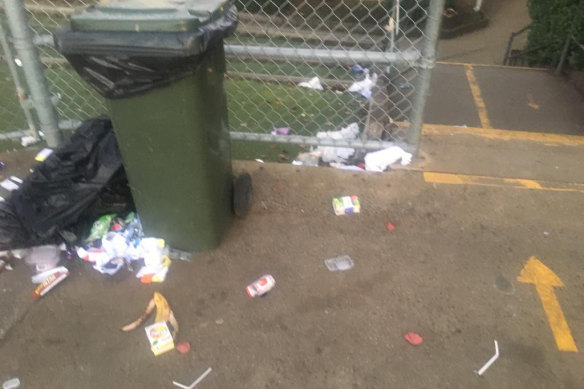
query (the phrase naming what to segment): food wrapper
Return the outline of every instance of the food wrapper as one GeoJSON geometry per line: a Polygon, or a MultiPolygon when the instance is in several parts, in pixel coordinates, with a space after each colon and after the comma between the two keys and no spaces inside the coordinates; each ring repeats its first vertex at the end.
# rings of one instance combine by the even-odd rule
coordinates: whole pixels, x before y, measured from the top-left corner
{"type": "Polygon", "coordinates": [[[155,356],[162,354],[175,348],[173,338],[166,322],[158,322],[146,327],[145,330],[149,341],[151,345],[151,349],[155,356]]]}
{"type": "Polygon", "coordinates": [[[345,196],[338,198],[333,198],[332,203],[334,211],[336,215],[342,215],[347,214],[360,213],[360,204],[359,200],[357,196],[345,196]]]}

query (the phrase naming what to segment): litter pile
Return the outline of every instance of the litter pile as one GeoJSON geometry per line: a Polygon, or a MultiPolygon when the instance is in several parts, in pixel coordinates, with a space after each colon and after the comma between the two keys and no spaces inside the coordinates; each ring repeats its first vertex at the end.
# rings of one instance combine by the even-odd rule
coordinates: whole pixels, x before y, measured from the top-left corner
{"type": "MultiPolygon", "coordinates": [[[[362,79],[355,80],[345,91],[349,93],[355,93],[366,99],[370,99],[372,96],[372,90],[377,83],[378,75],[374,72],[370,74],[370,70],[368,68],[364,68],[358,64],[355,64],[351,69],[354,74],[359,75],[365,75],[362,79]]],[[[301,82],[297,86],[304,88],[321,91],[325,89],[323,86],[319,77],[316,76],[307,81],[301,82]]],[[[339,91],[338,93],[343,93],[339,91]]]]}
{"type": "Polygon", "coordinates": [[[101,273],[111,275],[116,274],[125,264],[131,272],[138,263],[144,263],[136,274],[142,283],[161,282],[165,280],[171,262],[168,256],[168,250],[163,239],[144,236],[140,219],[134,212],[130,212],[125,218],[118,217],[114,214],[105,215],[96,220],[84,245],[76,247],[77,256],[83,260],[92,263],[95,270],[101,273]]]}
{"type": "MultiPolygon", "coordinates": [[[[383,172],[388,169],[390,165],[400,161],[403,166],[411,164],[412,154],[405,151],[399,146],[395,145],[384,149],[366,154],[363,159],[355,159],[355,148],[345,147],[323,146],[314,147],[308,152],[299,153],[292,163],[293,165],[312,166],[319,166],[321,162],[335,168],[346,170],[383,172]]],[[[347,126],[337,131],[326,131],[318,132],[316,136],[320,140],[341,141],[357,141],[361,135],[358,123],[352,123],[347,126]]]]}
{"type": "MultiPolygon", "coordinates": [[[[35,158],[39,162],[25,179],[10,178],[1,186],[9,192],[5,201],[0,202],[0,250],[5,250],[0,259],[0,271],[11,270],[16,258],[21,258],[36,271],[31,281],[38,285],[33,294],[36,299],[42,297],[70,275],[69,266],[72,260],[77,257],[92,264],[94,269],[104,274],[113,275],[125,266],[132,271],[136,268],[136,276],[144,283],[164,281],[170,267],[169,249],[163,240],[144,236],[140,219],[136,213],[119,149],[110,120],[104,117],[87,120],[58,150],[44,149],[35,158]]],[[[187,260],[187,254],[173,250],[171,254],[187,260]]]]}

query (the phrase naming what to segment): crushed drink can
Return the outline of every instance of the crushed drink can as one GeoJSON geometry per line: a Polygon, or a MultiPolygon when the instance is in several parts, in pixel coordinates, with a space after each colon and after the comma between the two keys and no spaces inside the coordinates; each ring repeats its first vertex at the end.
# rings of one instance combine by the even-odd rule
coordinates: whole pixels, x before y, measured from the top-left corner
{"type": "Polygon", "coordinates": [[[275,286],[275,280],[272,275],[267,274],[261,277],[246,287],[246,291],[248,295],[252,298],[259,296],[263,296],[265,294],[275,286]]]}

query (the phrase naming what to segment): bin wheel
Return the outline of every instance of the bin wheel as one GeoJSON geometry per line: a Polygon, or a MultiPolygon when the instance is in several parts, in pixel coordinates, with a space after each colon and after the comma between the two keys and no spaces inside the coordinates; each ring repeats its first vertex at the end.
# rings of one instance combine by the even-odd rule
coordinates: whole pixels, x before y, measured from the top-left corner
{"type": "Polygon", "coordinates": [[[251,176],[247,173],[242,173],[235,178],[233,188],[233,210],[235,215],[242,218],[246,217],[249,212],[251,208],[252,200],[252,189],[251,176]]]}

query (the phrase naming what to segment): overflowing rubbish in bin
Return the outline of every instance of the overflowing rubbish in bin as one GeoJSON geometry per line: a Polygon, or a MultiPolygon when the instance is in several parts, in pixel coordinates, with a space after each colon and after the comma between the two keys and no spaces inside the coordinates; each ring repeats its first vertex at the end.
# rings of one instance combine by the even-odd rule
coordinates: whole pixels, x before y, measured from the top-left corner
{"type": "Polygon", "coordinates": [[[231,222],[233,213],[242,217],[248,212],[251,190],[250,176],[233,180],[231,165],[231,149],[224,84],[225,62],[223,39],[232,34],[237,26],[237,11],[233,0],[184,1],[162,0],[154,2],[142,0],[111,0],[87,8],[71,16],[70,25],[54,34],[55,46],[67,59],[84,80],[105,98],[121,152],[137,211],[140,216],[145,235],[164,238],[168,245],[190,253],[216,248],[231,222]]]}
{"type": "MultiPolygon", "coordinates": [[[[89,263],[100,273],[112,275],[125,268],[132,272],[142,283],[163,282],[167,275],[172,259],[191,260],[191,253],[170,247],[163,238],[145,234],[141,220],[136,211],[112,125],[108,118],[102,117],[85,121],[62,147],[55,150],[33,168],[31,174],[20,181],[20,185],[12,191],[6,200],[0,204],[0,271],[11,269],[20,258],[35,271],[32,282],[39,285],[34,294],[37,298],[43,296],[68,277],[71,260],[76,258],[89,263]]],[[[239,209],[243,215],[249,204],[249,193],[240,189],[237,195],[233,194],[234,208],[239,209]]],[[[243,174],[234,180],[233,187],[250,188],[249,175],[243,174]]]]}
{"type": "Polygon", "coordinates": [[[153,6],[143,1],[111,1],[106,5],[91,7],[73,16],[71,25],[56,32],[54,36],[56,48],[65,56],[80,76],[106,98],[111,99],[133,96],[168,84],[190,75],[200,67],[208,51],[222,43],[223,38],[232,34],[237,26],[237,10],[231,1],[219,1],[200,4],[193,0],[181,3],[160,1],[153,6]]]}

